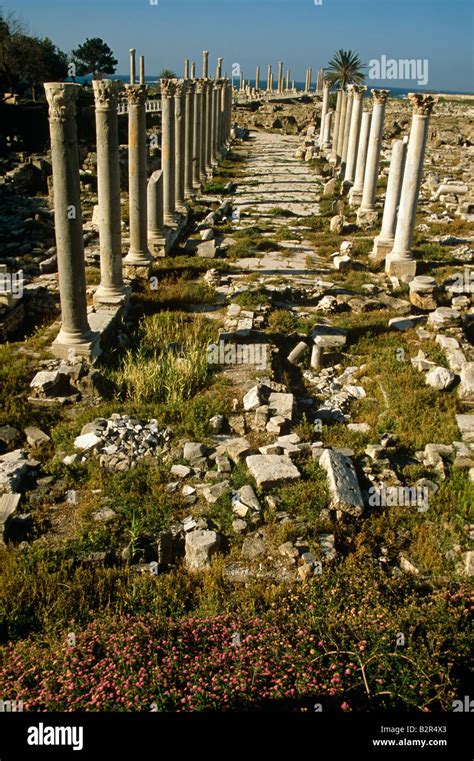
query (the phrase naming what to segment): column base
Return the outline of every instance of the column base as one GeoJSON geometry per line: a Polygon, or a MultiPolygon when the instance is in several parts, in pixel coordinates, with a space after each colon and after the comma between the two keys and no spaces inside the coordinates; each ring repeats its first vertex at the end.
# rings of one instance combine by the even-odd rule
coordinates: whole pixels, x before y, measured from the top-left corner
{"type": "Polygon", "coordinates": [[[353,181],[344,179],[342,185],[342,191],[343,195],[348,195],[353,185],[353,181]]]}
{"type": "Polygon", "coordinates": [[[128,300],[130,292],[130,288],[126,286],[118,289],[107,288],[103,288],[99,285],[93,297],[93,303],[96,308],[113,308],[125,303],[128,300]]]}
{"type": "Polygon", "coordinates": [[[377,223],[378,219],[378,212],[374,209],[368,209],[360,207],[357,213],[357,223],[359,227],[366,229],[372,227],[377,223]]]}
{"type": "Polygon", "coordinates": [[[416,261],[413,259],[401,259],[390,253],[386,258],[385,272],[390,276],[396,276],[403,282],[410,282],[416,276],[416,261]]]}
{"type": "Polygon", "coordinates": [[[148,280],[150,276],[151,268],[151,264],[153,260],[150,256],[150,260],[145,264],[139,264],[131,262],[124,261],[124,274],[128,279],[135,280],[148,280]]]}
{"type": "Polygon", "coordinates": [[[172,214],[164,215],[164,226],[172,228],[177,226],[179,222],[180,218],[180,214],[174,213],[172,214]]]}
{"type": "Polygon", "coordinates": [[[374,238],[374,242],[372,251],[369,255],[369,259],[377,261],[383,261],[387,255],[391,253],[393,249],[394,239],[392,238],[383,238],[379,235],[374,238]]]}
{"type": "Polygon", "coordinates": [[[123,261],[123,265],[142,266],[148,266],[152,258],[149,251],[135,251],[129,250],[129,251],[123,261]]]}
{"type": "Polygon", "coordinates": [[[183,214],[184,214],[188,211],[187,210],[186,206],[183,201],[178,202],[180,203],[176,202],[176,210],[178,214],[178,215],[183,214]]]}
{"type": "Polygon", "coordinates": [[[153,235],[148,238],[148,247],[151,254],[153,258],[161,257],[166,255],[165,253],[166,239],[165,234],[161,235],[153,235]]]}
{"type": "Polygon", "coordinates": [[[354,189],[354,186],[349,192],[349,204],[351,208],[359,207],[362,201],[362,194],[363,194],[362,190],[354,189]]]}
{"type": "Polygon", "coordinates": [[[84,357],[90,359],[96,359],[102,352],[100,344],[100,334],[89,331],[84,333],[70,334],[65,332],[61,329],[51,346],[51,350],[55,357],[62,359],[70,359],[72,355],[84,357]]]}

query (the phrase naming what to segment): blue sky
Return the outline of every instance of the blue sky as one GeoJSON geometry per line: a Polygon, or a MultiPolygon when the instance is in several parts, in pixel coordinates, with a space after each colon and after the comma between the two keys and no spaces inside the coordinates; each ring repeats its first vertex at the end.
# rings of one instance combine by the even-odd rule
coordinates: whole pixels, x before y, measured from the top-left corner
{"type": "MultiPolygon", "coordinates": [[[[427,59],[429,63],[428,88],[474,91],[474,48],[473,0],[324,0],[317,6],[313,0],[159,0],[156,6],[147,0],[1,0],[4,11],[11,10],[28,22],[31,34],[51,37],[66,53],[89,37],[101,37],[109,44],[119,61],[118,73],[128,72],[128,49],[134,46],[146,59],[147,74],[157,74],[163,67],[172,68],[182,75],[184,58],[195,60],[200,74],[203,48],[210,50],[210,71],[214,72],[217,55],[224,57],[224,71],[230,73],[232,62],[239,62],[246,78],[254,78],[256,64],[260,64],[263,77],[268,63],[272,63],[275,72],[279,59],[292,70],[292,78],[302,81],[307,66],[312,65],[314,74],[320,66],[324,66],[337,48],[357,50],[365,64],[382,56],[398,59],[427,59]]],[[[392,81],[388,85],[408,85],[412,83],[392,81]]]]}

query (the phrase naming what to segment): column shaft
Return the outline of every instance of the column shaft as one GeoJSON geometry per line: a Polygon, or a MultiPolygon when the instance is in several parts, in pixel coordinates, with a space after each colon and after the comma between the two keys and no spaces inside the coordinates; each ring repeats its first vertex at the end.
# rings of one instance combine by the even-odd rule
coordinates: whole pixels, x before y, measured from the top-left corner
{"type": "Polygon", "coordinates": [[[372,89],[373,100],[374,99],[370,133],[365,172],[361,206],[358,211],[357,218],[358,223],[372,224],[377,218],[375,207],[380,155],[383,131],[386,100],[389,93],[389,90],[380,90],[372,89]]]}
{"type": "Polygon", "coordinates": [[[178,212],[184,213],[187,210],[184,203],[185,199],[185,99],[186,85],[183,81],[179,81],[176,86],[175,96],[175,207],[178,212]]]}
{"type": "Polygon", "coordinates": [[[381,232],[375,239],[371,258],[378,260],[384,259],[386,254],[391,252],[393,248],[398,206],[399,205],[408,137],[401,140],[394,140],[392,143],[392,151],[383,214],[381,232]]]}
{"type": "Polygon", "coordinates": [[[359,206],[362,199],[362,195],[366,161],[367,155],[372,113],[369,111],[363,111],[362,113],[360,133],[357,150],[357,156],[354,183],[349,192],[349,203],[351,207],[359,206]]]}
{"type": "Polygon", "coordinates": [[[88,325],[83,235],[80,197],[80,185],[75,102],[80,85],[59,83],[45,83],[45,90],[48,103],[53,175],[55,226],[62,322],[60,331],[53,345],[55,352],[66,357],[69,348],[81,352],[82,348],[90,347],[95,336],[88,325]]]}
{"type": "Polygon", "coordinates": [[[171,226],[176,224],[175,185],[175,143],[174,96],[176,85],[174,80],[161,80],[162,126],[161,161],[162,161],[163,181],[164,225],[171,226]]]}
{"type": "Polygon", "coordinates": [[[122,271],[120,181],[117,105],[117,95],[120,88],[119,83],[108,80],[93,80],[95,101],[98,199],[101,280],[94,296],[94,303],[98,306],[102,304],[117,304],[124,300],[127,290],[124,286],[122,271]]]}

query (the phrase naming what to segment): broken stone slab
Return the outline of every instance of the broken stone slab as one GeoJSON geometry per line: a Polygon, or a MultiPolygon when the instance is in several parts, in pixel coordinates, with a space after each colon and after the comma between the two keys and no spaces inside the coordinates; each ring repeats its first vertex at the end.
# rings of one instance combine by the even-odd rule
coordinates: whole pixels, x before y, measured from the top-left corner
{"type": "Polygon", "coordinates": [[[293,418],[295,403],[294,395],[290,393],[273,392],[272,390],[268,398],[268,404],[269,410],[279,416],[291,421],[293,418]]]}
{"type": "Polygon", "coordinates": [[[402,331],[409,330],[416,327],[418,324],[426,322],[427,317],[423,316],[415,316],[413,315],[409,317],[395,318],[389,319],[388,323],[388,327],[398,329],[396,330],[402,331]]]}
{"type": "Polygon", "coordinates": [[[326,471],[327,475],[329,488],[331,495],[331,507],[336,510],[357,517],[362,514],[364,506],[362,495],[353,463],[349,457],[329,449],[325,449],[319,461],[319,465],[326,471]]]}
{"type": "Polygon", "coordinates": [[[361,433],[363,434],[368,432],[371,430],[371,426],[367,423],[349,423],[347,426],[348,430],[353,431],[351,432],[361,433]]]}
{"type": "Polygon", "coordinates": [[[59,397],[68,395],[71,390],[69,375],[56,371],[40,371],[35,375],[30,384],[32,390],[34,395],[42,397],[59,397]]]}
{"type": "Polygon", "coordinates": [[[31,447],[35,449],[50,441],[50,437],[40,429],[36,427],[33,426],[24,428],[25,437],[26,435],[27,442],[31,447]]]}
{"type": "Polygon", "coordinates": [[[461,324],[461,315],[455,310],[448,307],[439,307],[428,315],[428,324],[437,330],[450,327],[455,327],[461,324]]]}
{"type": "Polygon", "coordinates": [[[205,488],[201,491],[203,496],[209,504],[214,504],[223,496],[230,491],[230,485],[229,481],[224,481],[205,488]]]}
{"type": "Polygon", "coordinates": [[[20,431],[13,427],[14,426],[7,425],[0,427],[0,453],[10,448],[16,444],[20,442],[21,436],[20,431]]]}
{"type": "Polygon", "coordinates": [[[192,462],[206,456],[208,451],[207,447],[203,444],[198,442],[186,442],[184,446],[183,456],[187,461],[192,462]]]}
{"type": "Polygon", "coordinates": [[[425,383],[433,388],[437,390],[447,390],[451,388],[456,379],[456,375],[446,368],[440,366],[436,366],[429,371],[425,377],[425,383]]]}
{"type": "Polygon", "coordinates": [[[22,495],[15,493],[11,494],[3,494],[0,498],[0,543],[4,541],[5,532],[9,518],[16,511],[22,495]]]}
{"type": "Polygon", "coordinates": [[[180,478],[186,478],[187,476],[191,475],[192,471],[190,467],[183,465],[176,464],[171,467],[170,472],[171,474],[176,476],[180,478]]]}
{"type": "Polygon", "coordinates": [[[247,516],[250,512],[257,513],[261,513],[261,505],[251,485],[245,485],[232,495],[232,509],[235,514],[242,518],[247,516]]]}
{"type": "Polygon", "coordinates": [[[460,383],[458,389],[458,395],[459,399],[465,402],[474,402],[474,362],[467,362],[462,368],[460,374],[460,383]]]}
{"type": "Polygon", "coordinates": [[[24,479],[30,471],[38,467],[39,462],[35,460],[29,460],[26,456],[24,450],[15,450],[0,456],[0,494],[7,493],[14,493],[20,491],[23,483],[24,479]]]}
{"type": "Polygon", "coordinates": [[[254,386],[246,393],[243,399],[243,405],[245,411],[250,411],[256,409],[261,405],[261,401],[260,394],[258,386],[254,386]]]}
{"type": "Polygon", "coordinates": [[[246,465],[256,482],[258,487],[263,489],[270,488],[279,484],[301,479],[301,475],[299,471],[287,455],[251,455],[246,458],[246,465]]]}
{"type": "Polygon", "coordinates": [[[464,441],[474,441],[474,414],[456,414],[456,422],[461,433],[464,441]]]}
{"type": "Polygon", "coordinates": [[[265,540],[258,534],[246,537],[243,543],[241,553],[242,558],[249,560],[255,559],[265,554],[266,550],[265,540]]]}
{"type": "Polygon", "coordinates": [[[222,455],[227,454],[232,461],[236,464],[242,463],[251,452],[252,448],[247,439],[242,437],[238,438],[230,439],[225,443],[221,444],[217,447],[217,454],[222,455]]]}
{"type": "Polygon", "coordinates": [[[220,535],[214,531],[203,529],[197,529],[186,534],[185,547],[185,563],[187,567],[193,570],[201,570],[209,568],[213,556],[218,552],[220,545],[220,535]]]}
{"type": "Polygon", "coordinates": [[[102,438],[93,432],[89,432],[79,436],[75,438],[74,443],[74,448],[83,451],[88,451],[101,445],[104,443],[102,438]]]}
{"type": "Polygon", "coordinates": [[[427,371],[437,366],[435,363],[427,359],[425,352],[419,350],[417,355],[410,360],[413,367],[419,371],[427,371]]]}

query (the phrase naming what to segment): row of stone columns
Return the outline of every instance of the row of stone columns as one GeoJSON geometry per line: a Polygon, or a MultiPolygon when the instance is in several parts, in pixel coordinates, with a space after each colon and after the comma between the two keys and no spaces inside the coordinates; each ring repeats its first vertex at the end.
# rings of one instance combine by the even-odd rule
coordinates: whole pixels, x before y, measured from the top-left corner
{"type": "MultiPolygon", "coordinates": [[[[351,85],[346,92],[338,91],[336,113],[327,110],[327,100],[324,88],[320,138],[320,147],[324,150],[331,149],[329,160],[339,165],[344,187],[349,193],[349,202],[352,207],[358,207],[357,220],[360,225],[371,226],[377,221],[376,196],[386,103],[389,90],[372,89],[373,106],[372,111],[363,111],[363,94],[365,87],[351,85]],[[334,124],[332,142],[330,135],[333,120],[334,124]]],[[[375,237],[371,258],[378,261],[384,260],[387,274],[396,276],[405,282],[410,280],[416,275],[416,264],[412,252],[413,238],[430,114],[434,104],[432,96],[415,93],[408,96],[413,106],[410,136],[392,142],[391,157],[380,233],[375,237]]]]}
{"type": "MultiPolygon", "coordinates": [[[[131,83],[125,86],[128,103],[129,228],[130,243],[128,253],[122,261],[120,180],[117,103],[122,84],[108,80],[93,81],[97,138],[98,211],[101,279],[94,297],[95,306],[101,308],[119,307],[128,294],[122,274],[147,275],[154,255],[163,250],[166,238],[166,226],[175,227],[178,221],[177,212],[186,212],[185,202],[209,176],[228,146],[231,130],[232,91],[227,79],[210,80],[207,76],[197,80],[166,80],[162,82],[162,167],[147,179],[146,88],[144,84],[131,83]]],[[[76,100],[80,85],[67,83],[46,83],[45,88],[49,109],[54,195],[56,242],[62,319],[61,329],[53,345],[54,352],[64,357],[72,350],[78,354],[92,355],[97,336],[90,329],[87,311],[85,271],[76,117],[76,100]]],[[[134,80],[134,50],[131,54],[131,79],[134,80]]],[[[207,73],[207,56],[203,55],[203,73],[207,73]]],[[[217,74],[221,72],[222,59],[219,59],[217,74]]],[[[140,73],[144,79],[144,65],[140,73]]]]}

